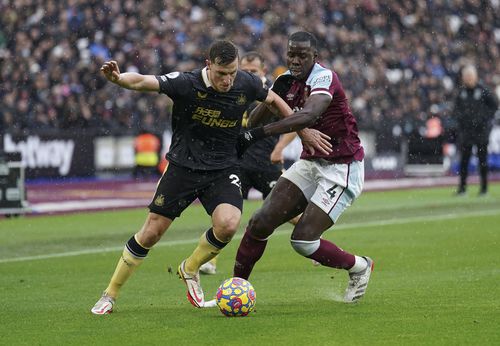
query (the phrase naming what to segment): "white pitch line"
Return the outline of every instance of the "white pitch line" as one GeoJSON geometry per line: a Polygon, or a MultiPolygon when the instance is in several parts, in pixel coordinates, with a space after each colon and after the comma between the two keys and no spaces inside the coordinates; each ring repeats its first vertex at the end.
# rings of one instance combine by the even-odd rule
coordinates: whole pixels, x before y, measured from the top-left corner
{"type": "MultiPolygon", "coordinates": [[[[485,210],[483,211],[477,211],[466,213],[453,213],[430,216],[418,216],[405,218],[391,219],[363,222],[346,224],[335,226],[332,230],[385,226],[411,223],[425,221],[433,222],[434,221],[482,216],[487,216],[500,214],[500,210],[485,210]]],[[[100,253],[114,252],[122,250],[124,246],[111,247],[88,249],[73,251],[48,254],[13,258],[0,259],[0,264],[5,263],[22,262],[27,261],[76,256],[100,253]]],[[[172,246],[197,243],[200,239],[196,238],[197,239],[176,240],[165,242],[161,242],[155,245],[155,248],[160,247],[172,246]]],[[[290,235],[291,229],[276,231],[272,236],[290,235]]],[[[237,240],[242,238],[242,235],[236,235],[233,239],[237,240]]]]}

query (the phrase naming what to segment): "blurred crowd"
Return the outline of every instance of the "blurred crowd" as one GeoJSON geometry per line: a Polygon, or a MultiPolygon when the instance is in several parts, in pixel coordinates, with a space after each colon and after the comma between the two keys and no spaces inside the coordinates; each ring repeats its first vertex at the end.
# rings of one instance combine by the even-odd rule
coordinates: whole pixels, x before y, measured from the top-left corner
{"type": "Polygon", "coordinates": [[[432,117],[439,117],[445,126],[452,123],[450,113],[461,67],[467,63],[477,65],[482,82],[492,90],[500,94],[500,0],[324,0],[289,1],[285,0],[180,0],[162,1],[108,0],[0,0],[0,128],[4,131],[29,131],[33,129],[90,129],[106,133],[122,133],[151,128],[162,129],[168,127],[170,101],[167,97],[124,90],[107,82],[98,72],[102,62],[109,59],[117,60],[122,71],[136,71],[146,74],[163,74],[176,70],[183,71],[203,66],[209,44],[216,38],[229,38],[241,48],[241,53],[255,49],[266,57],[271,79],[283,71],[287,34],[299,30],[311,31],[317,36],[320,46],[320,62],[336,71],[343,82],[362,130],[377,130],[380,138],[397,138],[413,131],[432,117]]]}

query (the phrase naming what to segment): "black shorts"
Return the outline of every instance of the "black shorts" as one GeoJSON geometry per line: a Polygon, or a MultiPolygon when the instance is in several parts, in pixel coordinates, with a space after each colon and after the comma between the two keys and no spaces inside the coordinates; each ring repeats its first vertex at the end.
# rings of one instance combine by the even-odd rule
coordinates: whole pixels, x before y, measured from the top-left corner
{"type": "Polygon", "coordinates": [[[206,171],[198,170],[194,170],[178,166],[170,163],[159,182],[153,199],[148,207],[151,212],[173,219],[178,216],[197,198],[199,199],[208,214],[211,215],[217,206],[223,203],[228,203],[242,210],[243,202],[242,196],[240,188],[239,168],[235,167],[219,170],[206,171]]]}
{"type": "Polygon", "coordinates": [[[254,188],[262,193],[264,199],[269,194],[276,183],[278,179],[282,173],[279,171],[265,171],[247,170],[240,167],[241,189],[244,198],[247,199],[250,188],[254,188]]]}

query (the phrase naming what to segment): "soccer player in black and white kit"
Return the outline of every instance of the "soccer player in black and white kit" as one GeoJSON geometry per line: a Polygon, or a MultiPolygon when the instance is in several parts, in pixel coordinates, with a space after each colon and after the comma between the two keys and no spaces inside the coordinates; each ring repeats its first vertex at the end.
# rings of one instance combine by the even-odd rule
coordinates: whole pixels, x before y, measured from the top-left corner
{"type": "MultiPolygon", "coordinates": [[[[109,284],[91,311],[98,315],[111,313],[120,289],[133,272],[142,262],[152,246],[157,243],[176,217],[198,197],[212,221],[212,226],[201,237],[198,245],[191,255],[179,265],[178,274],[187,286],[187,299],[196,307],[204,307],[205,301],[199,278],[199,267],[216,255],[228,244],[238,228],[241,216],[242,200],[237,164],[237,143],[241,126],[242,115],[251,103],[258,99],[285,117],[293,112],[280,97],[263,86],[261,80],[253,74],[238,70],[238,50],[230,41],[220,40],[211,45],[205,67],[189,72],[174,72],[159,76],[138,74],[133,72],[121,73],[116,61],[105,62],[100,70],[108,80],[124,88],[138,91],[159,92],[168,95],[174,102],[172,116],[173,139],[167,157],[170,163],[159,182],[152,201],[149,206],[149,213],[142,228],[128,240],[109,284]]],[[[325,150],[324,138],[330,138],[316,132],[311,137],[318,145],[317,150],[325,150]]]]}
{"type": "MultiPolygon", "coordinates": [[[[283,157],[282,152],[285,146],[289,143],[296,137],[296,133],[291,133],[282,136],[290,136],[281,146],[276,148],[280,137],[279,135],[266,137],[256,142],[244,152],[239,162],[240,166],[240,176],[242,196],[247,200],[250,189],[253,188],[262,193],[265,199],[283,172],[283,157]],[[273,163],[271,158],[272,154],[276,156],[273,163]]],[[[263,85],[270,87],[272,83],[266,78],[266,73],[267,69],[265,65],[263,56],[255,51],[251,51],[244,54],[240,60],[240,69],[257,75],[262,81],[263,85]]],[[[243,115],[242,128],[244,130],[279,120],[279,117],[274,116],[258,119],[249,119],[249,113],[260,103],[256,100],[247,110],[243,115]]],[[[200,267],[200,272],[206,274],[216,274],[216,256],[214,258],[200,267]]],[[[298,216],[290,221],[293,225],[297,222],[298,216]]]]}

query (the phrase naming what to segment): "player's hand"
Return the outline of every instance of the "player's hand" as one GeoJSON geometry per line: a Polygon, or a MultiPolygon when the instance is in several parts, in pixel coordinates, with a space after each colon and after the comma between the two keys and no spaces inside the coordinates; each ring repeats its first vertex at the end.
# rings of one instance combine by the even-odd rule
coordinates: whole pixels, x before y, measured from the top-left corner
{"type": "Polygon", "coordinates": [[[253,144],[260,139],[264,138],[266,136],[262,127],[257,127],[239,134],[236,146],[238,158],[241,158],[246,150],[253,144]]]}
{"type": "Polygon", "coordinates": [[[270,159],[273,164],[283,164],[284,162],[284,160],[283,149],[275,147],[270,156],[270,159]]]}
{"type": "Polygon", "coordinates": [[[120,71],[118,65],[116,61],[108,61],[103,64],[100,70],[108,80],[114,83],[118,82],[120,78],[120,71]]]}
{"type": "Polygon", "coordinates": [[[329,136],[317,130],[313,129],[306,128],[298,132],[299,136],[302,142],[303,148],[312,155],[317,151],[321,154],[327,155],[333,151],[329,136]]]}

